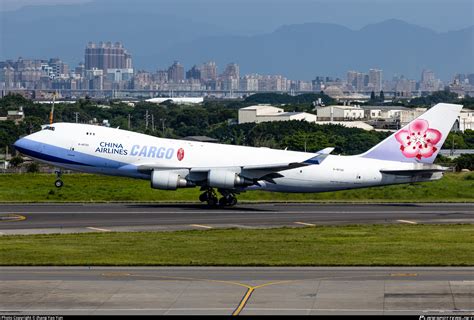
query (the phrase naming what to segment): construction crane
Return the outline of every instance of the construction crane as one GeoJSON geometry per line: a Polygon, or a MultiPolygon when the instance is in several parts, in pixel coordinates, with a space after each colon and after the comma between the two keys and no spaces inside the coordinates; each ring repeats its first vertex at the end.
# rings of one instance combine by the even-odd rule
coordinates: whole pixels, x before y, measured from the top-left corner
{"type": "Polygon", "coordinates": [[[50,113],[49,119],[49,123],[50,125],[53,124],[54,114],[55,99],[57,94],[55,91],[53,94],[53,101],[50,113]]]}

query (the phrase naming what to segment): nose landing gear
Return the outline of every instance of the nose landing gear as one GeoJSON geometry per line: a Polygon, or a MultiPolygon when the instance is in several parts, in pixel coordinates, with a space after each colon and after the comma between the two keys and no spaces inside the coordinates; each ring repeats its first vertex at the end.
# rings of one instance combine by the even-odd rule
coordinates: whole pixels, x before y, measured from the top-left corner
{"type": "Polygon", "coordinates": [[[222,194],[222,198],[218,199],[217,195],[213,188],[207,188],[205,192],[200,195],[199,200],[202,202],[207,202],[208,206],[212,207],[216,207],[217,205],[222,206],[235,206],[237,203],[237,198],[236,198],[234,193],[233,193],[228,190],[224,190],[220,189],[218,191],[222,194]]]}
{"type": "Polygon", "coordinates": [[[61,181],[62,172],[60,170],[56,170],[55,172],[56,176],[55,186],[58,188],[61,188],[64,184],[62,180],[61,181]]]}

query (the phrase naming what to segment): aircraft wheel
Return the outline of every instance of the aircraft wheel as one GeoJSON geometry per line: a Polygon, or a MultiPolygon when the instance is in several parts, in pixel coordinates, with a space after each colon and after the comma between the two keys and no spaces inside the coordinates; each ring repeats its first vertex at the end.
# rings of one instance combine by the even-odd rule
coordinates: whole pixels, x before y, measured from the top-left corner
{"type": "Polygon", "coordinates": [[[204,193],[199,196],[199,200],[202,202],[206,202],[208,199],[207,193],[206,192],[204,193]]]}
{"type": "Polygon", "coordinates": [[[63,185],[63,181],[59,179],[58,178],[55,182],[55,186],[58,188],[61,188],[63,185]]]}
{"type": "Polygon", "coordinates": [[[213,207],[215,207],[218,203],[218,199],[215,197],[210,197],[207,201],[208,206],[213,207]]]}
{"type": "Polygon", "coordinates": [[[238,202],[236,197],[233,196],[229,199],[228,204],[230,206],[235,206],[237,203],[238,202]]]}
{"type": "Polygon", "coordinates": [[[227,206],[228,204],[228,202],[226,198],[224,197],[223,197],[219,199],[219,205],[222,206],[227,206]]]}

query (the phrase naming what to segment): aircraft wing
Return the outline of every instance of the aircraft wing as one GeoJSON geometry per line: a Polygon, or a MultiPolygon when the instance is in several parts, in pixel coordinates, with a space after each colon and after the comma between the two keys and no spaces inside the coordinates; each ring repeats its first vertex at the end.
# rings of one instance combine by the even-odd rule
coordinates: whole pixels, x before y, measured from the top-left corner
{"type": "Polygon", "coordinates": [[[279,172],[306,166],[311,165],[319,165],[328,155],[332,150],[327,149],[322,150],[326,153],[316,153],[315,156],[301,162],[281,163],[236,166],[226,167],[177,167],[173,168],[167,167],[159,167],[152,163],[142,163],[135,165],[139,171],[145,173],[150,172],[153,170],[189,170],[189,173],[195,176],[206,174],[212,170],[221,170],[232,171],[248,179],[256,180],[271,176],[272,178],[282,176],[279,172]]]}

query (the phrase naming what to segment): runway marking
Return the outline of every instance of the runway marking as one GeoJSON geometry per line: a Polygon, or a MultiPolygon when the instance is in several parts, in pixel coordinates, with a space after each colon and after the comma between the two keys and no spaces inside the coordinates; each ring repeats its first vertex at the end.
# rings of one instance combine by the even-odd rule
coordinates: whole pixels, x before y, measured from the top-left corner
{"type": "Polygon", "coordinates": [[[87,227],[85,228],[93,230],[97,231],[106,232],[110,232],[113,230],[99,228],[91,227],[87,227]]]}
{"type": "Polygon", "coordinates": [[[15,222],[22,221],[26,220],[26,217],[22,215],[16,214],[8,214],[0,216],[0,222],[15,222]]]}
{"type": "Polygon", "coordinates": [[[212,229],[213,227],[208,226],[204,225],[194,224],[189,225],[192,227],[204,228],[207,229],[212,229]]]}
{"type": "Polygon", "coordinates": [[[397,220],[398,222],[410,224],[416,224],[418,223],[414,221],[404,220],[397,220]]]}
{"type": "Polygon", "coordinates": [[[232,316],[236,316],[239,315],[247,303],[250,298],[252,294],[255,290],[252,286],[251,288],[249,288],[239,304],[232,314],[232,316]]]}
{"type": "Polygon", "coordinates": [[[301,222],[295,222],[293,223],[307,226],[316,226],[316,224],[307,223],[301,222]]]}
{"type": "Polygon", "coordinates": [[[108,272],[100,274],[105,277],[115,277],[128,276],[132,275],[130,273],[122,272],[108,272]]]}

